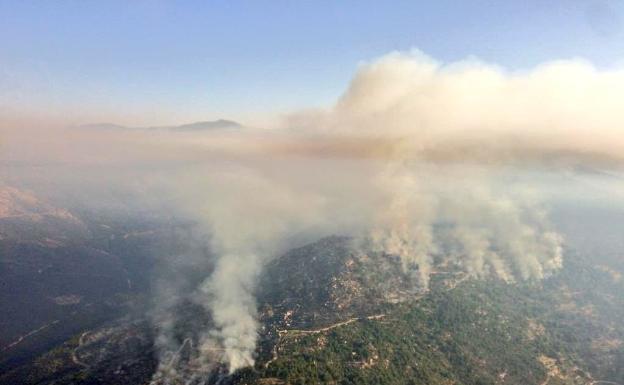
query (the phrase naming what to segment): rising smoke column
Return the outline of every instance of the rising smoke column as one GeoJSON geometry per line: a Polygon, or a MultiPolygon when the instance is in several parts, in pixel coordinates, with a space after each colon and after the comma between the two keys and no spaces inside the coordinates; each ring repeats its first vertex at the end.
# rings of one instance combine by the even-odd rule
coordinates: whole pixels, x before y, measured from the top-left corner
{"type": "MultiPolygon", "coordinates": [[[[624,111],[620,106],[624,95],[624,70],[602,71],[579,59],[545,63],[529,71],[513,72],[474,59],[448,64],[439,63],[419,52],[393,53],[361,67],[339,102],[325,110],[292,114],[281,128],[270,133],[244,129],[236,133],[172,133],[66,130],[51,135],[40,128],[29,131],[0,126],[4,149],[0,154],[3,164],[36,164],[33,172],[11,172],[12,178],[30,182],[46,178],[49,185],[61,185],[73,192],[90,187],[87,198],[91,203],[113,184],[121,191],[130,191],[146,178],[148,168],[166,188],[152,189],[140,185],[149,200],[174,201],[182,216],[196,220],[212,251],[189,265],[207,270],[187,297],[212,316],[214,324],[200,332],[199,345],[172,340],[172,333],[164,332],[156,342],[175,361],[177,351],[194,350],[193,362],[206,371],[221,359],[233,370],[253,363],[256,335],[254,284],[265,262],[275,256],[286,239],[304,234],[308,240],[331,232],[367,238],[375,250],[400,255],[405,267],[425,287],[434,255],[444,253],[473,276],[483,278],[494,275],[509,281],[543,278],[561,266],[561,236],[549,225],[543,188],[561,189],[536,183],[536,170],[560,175],[582,169],[622,171],[624,158],[624,111]],[[532,198],[524,193],[534,189],[532,198]]],[[[175,313],[178,292],[161,291],[163,313],[175,313]]],[[[606,195],[624,197],[621,183],[612,182],[606,195]]],[[[154,318],[163,330],[173,328],[170,318],[154,318]]],[[[186,281],[186,272],[170,279],[186,281]]],[[[171,367],[164,358],[163,370],[171,367]]]]}
{"type": "Polygon", "coordinates": [[[383,171],[379,176],[384,198],[376,207],[377,213],[368,236],[371,242],[367,245],[374,251],[399,256],[405,271],[414,273],[420,286],[427,288],[434,256],[442,254],[447,261],[460,265],[470,275],[477,278],[496,276],[507,281],[541,279],[562,267],[562,238],[549,224],[545,210],[536,198],[523,193],[526,186],[520,184],[504,186],[496,181],[502,174],[483,167],[453,166],[424,165],[416,163],[392,161],[393,166],[383,171]]]}
{"type": "Polygon", "coordinates": [[[212,251],[216,258],[213,272],[199,285],[195,300],[213,316],[214,328],[203,333],[198,348],[198,352],[213,352],[217,349],[223,352],[221,359],[227,365],[230,372],[254,364],[254,355],[257,337],[256,304],[254,293],[256,281],[264,263],[274,255],[288,235],[314,223],[322,202],[315,196],[304,191],[294,191],[281,181],[270,180],[249,169],[236,167],[232,169],[225,168],[220,170],[205,172],[205,178],[198,179],[194,173],[184,183],[188,190],[182,194],[184,202],[190,203],[189,214],[198,220],[210,235],[212,251]],[[301,206],[305,200],[307,207],[301,206]]]}
{"type": "Polygon", "coordinates": [[[539,198],[527,201],[516,192],[532,187],[530,179],[504,186],[505,175],[524,175],[536,170],[563,170],[580,165],[599,167],[621,167],[624,143],[623,112],[617,105],[624,85],[624,70],[599,71],[583,60],[557,61],[543,64],[531,71],[512,73],[474,59],[443,65],[417,51],[407,54],[393,53],[362,67],[339,102],[332,109],[295,114],[289,123],[304,131],[319,132],[338,139],[332,144],[308,147],[309,151],[324,155],[368,157],[386,165],[373,178],[372,186],[385,198],[377,201],[372,207],[370,236],[373,248],[400,256],[405,266],[417,266],[420,279],[425,286],[433,255],[451,244],[457,260],[472,276],[485,277],[492,274],[509,281],[520,279],[541,279],[562,266],[562,238],[548,223],[546,212],[539,198]],[[441,224],[451,228],[443,231],[436,230],[441,224]]]}
{"type": "Polygon", "coordinates": [[[373,221],[371,230],[366,234],[370,240],[370,247],[373,251],[391,254],[399,257],[405,271],[417,272],[420,285],[427,287],[432,263],[432,256],[436,251],[433,227],[435,220],[437,202],[434,196],[423,193],[427,190],[426,181],[410,170],[409,165],[404,162],[395,160],[391,162],[376,176],[374,184],[382,193],[373,221]]]}

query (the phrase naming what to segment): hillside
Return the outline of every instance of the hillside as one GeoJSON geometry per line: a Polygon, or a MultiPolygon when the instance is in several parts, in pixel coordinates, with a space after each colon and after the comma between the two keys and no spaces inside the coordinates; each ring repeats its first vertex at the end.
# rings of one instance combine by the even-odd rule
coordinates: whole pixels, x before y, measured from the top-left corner
{"type": "MultiPolygon", "coordinates": [[[[255,367],[242,370],[226,378],[218,366],[211,375],[202,376],[210,383],[290,384],[330,383],[347,384],[597,384],[599,380],[622,384],[624,380],[623,324],[624,304],[620,295],[623,285],[621,279],[603,266],[592,266],[586,258],[571,253],[562,272],[543,282],[511,284],[495,280],[475,280],[458,271],[438,269],[428,291],[413,285],[391,256],[360,254],[351,248],[349,239],[334,236],[291,251],[268,265],[260,281],[258,307],[261,326],[255,367]]],[[[127,319],[79,334],[30,364],[4,374],[0,383],[7,384],[25,374],[31,384],[147,384],[157,364],[152,344],[154,330],[148,320],[127,319]]],[[[182,328],[208,328],[211,320],[188,303],[180,309],[186,322],[182,328]]],[[[185,370],[192,369],[184,351],[194,347],[192,341],[183,343],[175,363],[185,370]]]]}
{"type": "Polygon", "coordinates": [[[8,371],[58,345],[85,329],[96,328],[128,313],[129,309],[144,307],[144,294],[148,289],[149,270],[147,260],[182,248],[174,238],[183,240],[184,236],[172,233],[171,227],[155,221],[142,220],[114,219],[93,214],[85,215],[54,204],[41,198],[31,191],[5,186],[0,191],[0,324],[0,374],[8,371]]]}

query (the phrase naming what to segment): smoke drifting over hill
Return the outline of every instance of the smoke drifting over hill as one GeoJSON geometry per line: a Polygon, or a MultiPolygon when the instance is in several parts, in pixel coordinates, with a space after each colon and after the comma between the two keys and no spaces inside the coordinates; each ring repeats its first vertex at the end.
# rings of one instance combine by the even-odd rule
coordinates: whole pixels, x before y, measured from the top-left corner
{"type": "MultiPolygon", "coordinates": [[[[400,256],[406,270],[414,274],[415,283],[426,287],[434,255],[444,255],[478,278],[494,275],[508,281],[544,278],[562,266],[562,238],[547,220],[548,198],[556,194],[566,195],[552,178],[578,168],[619,171],[624,160],[624,113],[619,102],[624,96],[624,71],[602,72],[579,60],[546,63],[528,72],[513,73],[473,60],[444,65],[416,52],[409,54],[394,53],[361,67],[343,97],[330,109],[299,112],[286,117],[281,127],[266,130],[244,129],[235,131],[183,132],[66,129],[7,125],[2,130],[3,177],[7,184],[24,185],[82,205],[162,207],[197,221],[211,246],[211,257],[192,261],[198,267],[213,266],[211,273],[194,289],[193,300],[213,316],[214,330],[203,331],[201,344],[196,351],[198,364],[210,366],[216,347],[231,371],[253,364],[256,334],[254,283],[264,263],[294,243],[332,234],[350,235],[361,241],[362,252],[380,251],[400,256]]],[[[170,353],[181,347],[163,337],[160,347],[170,353]]],[[[169,363],[164,363],[157,378],[186,374],[167,371],[169,363]]],[[[614,200],[622,197],[621,183],[615,183],[614,200]]],[[[163,334],[172,322],[162,321],[163,334]]]]}

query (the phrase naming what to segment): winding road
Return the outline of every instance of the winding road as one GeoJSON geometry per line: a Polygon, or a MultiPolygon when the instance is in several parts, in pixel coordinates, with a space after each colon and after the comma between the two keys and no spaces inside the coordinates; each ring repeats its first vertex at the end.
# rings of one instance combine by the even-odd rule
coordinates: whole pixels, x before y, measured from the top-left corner
{"type": "Polygon", "coordinates": [[[14,347],[22,342],[26,339],[38,333],[51,326],[60,322],[60,320],[55,320],[51,322],[31,331],[26,334],[21,336],[17,339],[11,343],[1,348],[0,351],[1,352],[8,350],[14,347]]]}
{"type": "Polygon", "coordinates": [[[87,331],[88,332],[83,332],[80,337],[78,342],[78,346],[72,351],[71,359],[72,357],[72,362],[77,365],[81,366],[85,368],[89,368],[90,366],[82,361],[78,358],[78,350],[83,346],[85,342],[84,340],[86,336],[89,332],[87,331]]]}
{"type": "Polygon", "coordinates": [[[306,335],[322,333],[343,326],[353,323],[357,321],[370,320],[375,320],[380,319],[386,316],[386,314],[377,314],[364,317],[356,317],[352,318],[327,326],[321,328],[301,330],[302,329],[286,329],[278,330],[278,341],[274,345],[272,351],[272,358],[264,364],[266,369],[270,364],[278,359],[278,353],[277,351],[282,339],[282,337],[288,334],[292,334],[294,338],[295,337],[301,335],[306,335]]]}

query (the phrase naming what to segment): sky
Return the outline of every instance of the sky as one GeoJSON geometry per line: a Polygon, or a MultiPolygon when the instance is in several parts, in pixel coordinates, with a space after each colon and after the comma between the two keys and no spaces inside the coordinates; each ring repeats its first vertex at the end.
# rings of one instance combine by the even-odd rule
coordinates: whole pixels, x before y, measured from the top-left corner
{"type": "Polygon", "coordinates": [[[468,57],[475,57],[511,71],[528,70],[546,61],[558,59],[583,58],[599,68],[619,67],[624,56],[624,33],[620,24],[624,15],[624,2],[604,0],[442,1],[164,1],[0,1],[0,114],[20,116],[44,116],[61,117],[71,123],[110,122],[139,125],[170,124],[225,118],[248,122],[299,109],[329,106],[343,93],[358,67],[390,52],[417,49],[442,62],[452,62],[468,57]]]}

